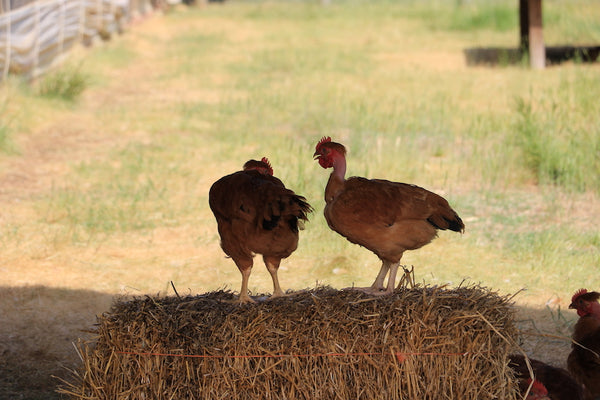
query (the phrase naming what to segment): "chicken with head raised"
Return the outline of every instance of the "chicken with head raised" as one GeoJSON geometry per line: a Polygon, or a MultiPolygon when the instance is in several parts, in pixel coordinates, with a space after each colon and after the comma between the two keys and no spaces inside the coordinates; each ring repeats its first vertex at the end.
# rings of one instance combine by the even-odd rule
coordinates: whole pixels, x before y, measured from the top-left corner
{"type": "Polygon", "coordinates": [[[272,278],[274,288],[272,297],[282,296],[284,293],[280,286],[277,273],[281,260],[291,255],[297,248],[299,237],[299,230],[308,219],[307,214],[313,210],[304,197],[297,195],[291,190],[286,188],[280,180],[273,176],[273,171],[268,159],[262,157],[262,161],[252,160],[245,163],[243,170],[222,177],[211,186],[209,193],[209,205],[216,219],[223,251],[232,258],[242,275],[242,283],[238,301],[242,303],[255,301],[248,295],[248,283],[255,254],[262,254],[265,265],[272,278]]]}
{"type": "Polygon", "coordinates": [[[444,198],[418,186],[378,179],[368,179],[360,177],[345,178],[346,170],[346,149],[342,144],[331,141],[331,137],[323,137],[316,146],[314,157],[324,169],[333,168],[325,190],[325,205],[324,214],[329,227],[353,243],[361,245],[376,254],[382,262],[381,268],[372,286],[358,289],[374,295],[388,294],[393,292],[397,272],[403,253],[407,250],[415,250],[431,242],[437,235],[438,230],[450,230],[464,233],[464,223],[444,198]],[[383,281],[390,272],[386,286],[383,281]]]}

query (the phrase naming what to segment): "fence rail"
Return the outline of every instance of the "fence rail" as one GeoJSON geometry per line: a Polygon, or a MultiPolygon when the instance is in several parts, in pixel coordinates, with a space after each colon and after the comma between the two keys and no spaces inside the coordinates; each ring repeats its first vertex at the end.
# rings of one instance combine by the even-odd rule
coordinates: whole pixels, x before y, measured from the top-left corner
{"type": "Polygon", "coordinates": [[[134,16],[148,12],[153,8],[150,0],[37,0],[21,6],[18,1],[0,0],[0,74],[0,80],[5,80],[9,73],[19,74],[32,78],[36,77],[61,62],[72,47],[79,43],[90,44],[97,37],[104,39],[109,38],[113,33],[121,32],[125,24],[134,16]]]}

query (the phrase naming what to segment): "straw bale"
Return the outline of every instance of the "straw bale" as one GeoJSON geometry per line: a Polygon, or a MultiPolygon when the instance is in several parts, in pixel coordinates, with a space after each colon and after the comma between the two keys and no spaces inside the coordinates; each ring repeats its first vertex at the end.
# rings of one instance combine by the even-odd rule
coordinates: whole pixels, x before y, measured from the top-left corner
{"type": "Polygon", "coordinates": [[[248,305],[237,305],[233,293],[222,291],[187,297],[145,297],[116,303],[108,313],[98,317],[95,340],[78,346],[84,365],[58,390],[72,399],[460,399],[517,399],[516,383],[508,366],[508,354],[513,351],[518,331],[514,323],[515,312],[510,300],[480,286],[447,288],[419,286],[409,289],[399,289],[390,296],[371,297],[356,291],[340,291],[327,287],[320,287],[248,305]]]}

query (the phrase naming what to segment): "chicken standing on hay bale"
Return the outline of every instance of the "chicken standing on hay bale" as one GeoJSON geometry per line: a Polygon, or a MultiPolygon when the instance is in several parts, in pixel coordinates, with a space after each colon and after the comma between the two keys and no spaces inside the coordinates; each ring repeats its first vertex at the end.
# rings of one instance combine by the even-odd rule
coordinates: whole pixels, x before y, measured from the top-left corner
{"type": "MultiPolygon", "coordinates": [[[[534,359],[528,359],[530,366],[535,378],[535,380],[527,399],[530,400],[540,399],[561,400],[583,400],[583,391],[581,387],[566,370],[549,365],[541,361],[534,359]]],[[[514,372],[519,381],[519,385],[522,395],[527,391],[531,382],[530,373],[526,358],[521,355],[514,354],[509,356],[509,366],[514,372]]]]}
{"type": "Polygon", "coordinates": [[[212,185],[209,192],[209,205],[216,219],[223,251],[232,258],[242,275],[242,283],[238,301],[242,303],[255,301],[248,295],[248,282],[253,264],[254,253],[262,254],[264,262],[272,278],[274,288],[272,297],[284,295],[279,283],[277,273],[281,260],[291,255],[297,248],[299,237],[299,230],[307,219],[307,214],[313,210],[304,197],[297,195],[291,190],[286,188],[279,178],[274,177],[272,168],[267,158],[263,157],[261,161],[251,160],[245,163],[243,170],[223,177],[212,185]]]}
{"type": "Polygon", "coordinates": [[[378,179],[368,179],[360,177],[345,178],[346,169],[345,148],[342,144],[332,142],[330,137],[324,137],[317,143],[314,157],[324,169],[333,168],[325,190],[325,205],[324,214],[330,228],[354,243],[369,249],[382,260],[382,266],[372,286],[358,289],[374,295],[389,294],[394,290],[395,279],[402,255],[407,250],[415,250],[431,242],[437,235],[437,230],[449,230],[464,233],[464,223],[444,198],[418,186],[378,179]],[[389,271],[388,286],[384,288],[384,280],[389,271]]]}
{"type": "Polygon", "coordinates": [[[567,362],[568,369],[578,382],[584,386],[584,399],[589,400],[600,399],[600,304],[598,301],[600,298],[600,293],[594,291],[589,292],[585,289],[581,289],[574,294],[569,308],[577,310],[578,317],[580,317],[574,327],[572,338],[573,339],[572,350],[568,357],[567,362]]]}

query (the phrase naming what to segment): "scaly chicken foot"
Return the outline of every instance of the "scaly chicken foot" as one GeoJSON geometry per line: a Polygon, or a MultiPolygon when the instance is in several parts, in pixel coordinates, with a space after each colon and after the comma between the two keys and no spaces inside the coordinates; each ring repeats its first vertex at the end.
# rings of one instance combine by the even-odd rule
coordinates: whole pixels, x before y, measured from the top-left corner
{"type": "Polygon", "coordinates": [[[255,303],[255,301],[249,296],[248,291],[248,283],[252,268],[252,267],[247,268],[239,268],[242,275],[242,282],[239,297],[237,303],[243,304],[246,303],[255,303]]]}
{"type": "Polygon", "coordinates": [[[396,289],[399,289],[408,287],[413,288],[414,286],[414,267],[409,268],[406,266],[402,266],[398,263],[395,263],[384,261],[380,270],[373,284],[369,287],[357,287],[349,288],[347,289],[357,290],[371,295],[378,296],[387,295],[393,293],[395,289],[394,287],[397,273],[400,266],[403,270],[403,274],[396,289]],[[384,286],[384,280],[389,271],[387,286],[384,286]]]}
{"type": "Polygon", "coordinates": [[[373,284],[369,287],[354,287],[348,289],[356,290],[360,291],[364,293],[376,296],[388,295],[393,293],[395,281],[399,265],[399,262],[395,263],[388,261],[383,260],[381,268],[373,284]],[[384,286],[385,277],[388,275],[388,271],[389,274],[387,286],[384,286]]]}
{"type": "Polygon", "coordinates": [[[271,276],[273,283],[273,293],[270,298],[283,297],[286,296],[281,288],[278,278],[278,275],[277,275],[281,260],[280,258],[273,257],[263,256],[263,260],[268,271],[271,276]]]}
{"type": "MultiPolygon", "coordinates": [[[[271,257],[263,256],[263,260],[268,271],[271,276],[273,283],[273,293],[270,298],[285,297],[286,295],[281,288],[279,282],[277,273],[278,271],[281,259],[276,257],[271,257]]],[[[248,267],[242,260],[238,260],[236,263],[242,275],[242,283],[239,296],[237,303],[243,304],[246,303],[255,303],[257,302],[248,295],[248,284],[252,269],[251,265],[248,267]]]]}

